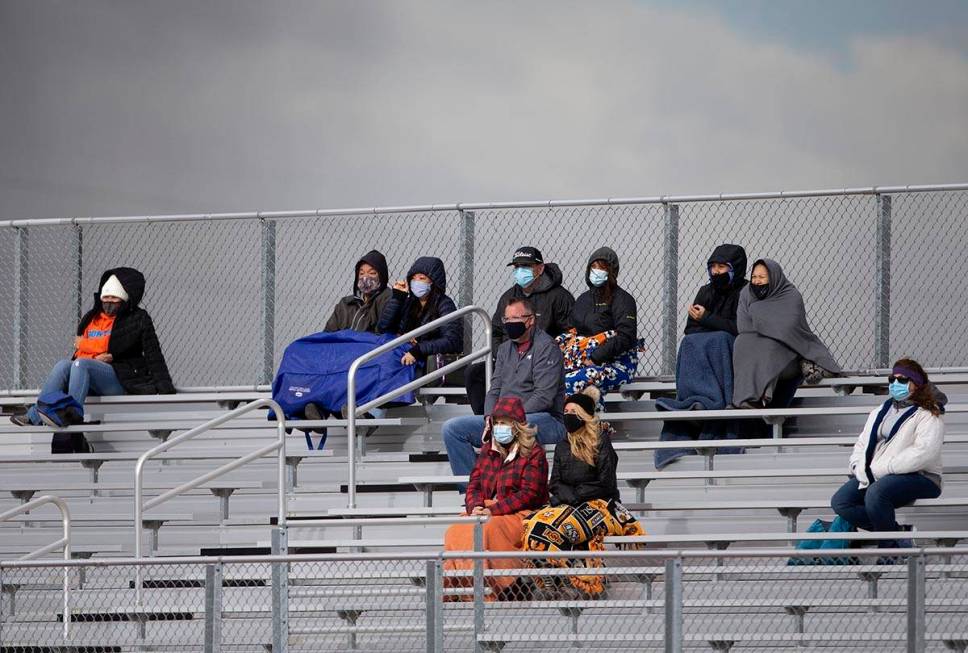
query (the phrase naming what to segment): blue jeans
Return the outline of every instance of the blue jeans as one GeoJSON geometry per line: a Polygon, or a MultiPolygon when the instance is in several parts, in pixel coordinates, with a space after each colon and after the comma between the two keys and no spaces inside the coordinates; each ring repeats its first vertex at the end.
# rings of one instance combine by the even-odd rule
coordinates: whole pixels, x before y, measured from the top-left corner
{"type": "MultiPolygon", "coordinates": [[[[855,526],[868,531],[894,531],[901,530],[895,519],[895,509],[910,504],[919,499],[940,497],[941,490],[932,480],[919,473],[886,475],[865,489],[859,489],[859,481],[855,478],[850,478],[831,498],[831,506],[837,514],[855,526]]],[[[882,540],[877,545],[882,548],[893,548],[897,542],[893,540],[882,540]]]]}
{"type": "MultiPolygon", "coordinates": [[[[442,433],[452,471],[455,476],[469,475],[476,461],[475,447],[481,447],[485,416],[467,415],[450,419],[443,424],[442,433]]],[[[566,437],[564,425],[546,412],[527,414],[528,423],[537,428],[537,440],[543,445],[555,445],[566,437]]],[[[461,484],[461,492],[466,485],[461,484]]]]}
{"type": "MultiPolygon", "coordinates": [[[[56,391],[65,392],[82,405],[89,394],[97,396],[106,395],[121,395],[126,394],[111,365],[94,359],[84,359],[70,360],[66,359],[57,362],[49,374],[41,389],[41,393],[56,391]]],[[[31,405],[27,412],[27,417],[34,426],[43,424],[36,410],[36,405],[31,405]]]]}

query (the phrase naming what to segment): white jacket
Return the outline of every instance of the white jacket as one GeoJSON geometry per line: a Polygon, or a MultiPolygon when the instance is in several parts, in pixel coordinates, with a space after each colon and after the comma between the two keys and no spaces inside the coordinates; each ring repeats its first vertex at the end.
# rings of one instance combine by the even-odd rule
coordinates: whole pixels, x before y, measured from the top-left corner
{"type": "Polygon", "coordinates": [[[885,441],[877,440],[882,414],[889,405],[890,401],[871,412],[865,425],[854,446],[849,465],[850,472],[859,482],[859,488],[866,488],[869,484],[866,462],[866,454],[872,438],[876,442],[873,457],[870,463],[870,471],[875,481],[887,475],[924,472],[941,477],[942,473],[941,451],[944,437],[944,423],[942,419],[919,407],[902,422],[893,437],[885,441]]]}

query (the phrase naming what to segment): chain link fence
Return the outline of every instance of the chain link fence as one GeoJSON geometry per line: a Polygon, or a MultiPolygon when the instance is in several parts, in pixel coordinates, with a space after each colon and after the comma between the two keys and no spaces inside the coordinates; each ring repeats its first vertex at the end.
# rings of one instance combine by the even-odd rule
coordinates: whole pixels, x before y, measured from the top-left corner
{"type": "Polygon", "coordinates": [[[706,280],[705,262],[715,245],[728,241],[745,246],[751,263],[759,257],[775,258],[803,293],[810,323],[846,369],[863,370],[888,365],[895,356],[913,355],[929,366],[968,366],[968,342],[960,337],[961,255],[968,241],[963,226],[968,218],[968,192],[963,185],[911,191],[895,188],[717,197],[426,207],[358,211],[58,220],[0,222],[0,335],[10,346],[0,351],[0,388],[37,388],[55,361],[69,355],[77,318],[89,307],[103,269],[124,265],[140,268],[148,279],[143,305],[152,315],[177,386],[251,385],[269,382],[286,345],[295,338],[321,329],[338,299],[351,291],[353,263],[374,247],[387,254],[391,279],[402,279],[413,260],[421,255],[440,256],[448,272],[448,292],[459,305],[477,304],[491,310],[512,283],[508,262],[516,247],[534,245],[562,270],[562,285],[576,296],[587,289],[585,274],[588,254],[604,244],[614,248],[621,261],[620,283],[638,300],[639,332],[648,349],[640,359],[639,374],[649,376],[673,373],[677,342],[685,323],[686,307],[706,280]]]}
{"type": "Polygon", "coordinates": [[[798,650],[965,651],[968,643],[968,552],[963,547],[898,551],[887,561],[877,549],[793,551],[620,551],[529,554],[465,553],[419,555],[342,554],[280,557],[184,559],[167,561],[41,562],[0,564],[0,645],[6,651],[422,651],[490,651],[581,650],[598,652],[643,650],[690,651],[798,650]],[[61,582],[65,568],[71,581],[66,613],[61,582]],[[141,593],[136,591],[137,568],[141,569],[141,593]]]}

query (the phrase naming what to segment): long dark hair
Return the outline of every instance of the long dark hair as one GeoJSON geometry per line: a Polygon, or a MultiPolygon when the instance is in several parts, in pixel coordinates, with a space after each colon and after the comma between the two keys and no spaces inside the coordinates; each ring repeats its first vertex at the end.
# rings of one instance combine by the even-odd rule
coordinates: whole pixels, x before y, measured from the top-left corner
{"type": "Polygon", "coordinates": [[[894,363],[894,367],[906,367],[920,374],[924,378],[924,383],[920,384],[916,384],[915,389],[909,397],[909,401],[915,405],[928,411],[936,417],[941,415],[941,409],[936,400],[933,393],[933,389],[929,381],[928,375],[920,364],[915,360],[908,358],[902,358],[894,363]]]}
{"type": "MultiPolygon", "coordinates": [[[[602,261],[608,270],[608,277],[605,284],[600,287],[595,289],[604,303],[610,305],[614,296],[615,290],[618,286],[617,281],[617,273],[614,269],[613,265],[608,261],[603,259],[597,259],[591,263],[602,261]]],[[[593,268],[590,263],[589,271],[593,268]]]]}

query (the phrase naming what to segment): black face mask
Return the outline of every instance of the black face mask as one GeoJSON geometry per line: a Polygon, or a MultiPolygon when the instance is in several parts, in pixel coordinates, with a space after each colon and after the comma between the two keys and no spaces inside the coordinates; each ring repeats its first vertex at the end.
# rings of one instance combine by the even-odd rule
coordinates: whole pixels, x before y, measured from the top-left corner
{"type": "Polygon", "coordinates": [[[583,428],[586,422],[582,418],[575,414],[567,413],[564,416],[564,426],[569,433],[573,433],[583,428]]]}
{"type": "Polygon", "coordinates": [[[510,340],[515,341],[522,337],[527,330],[527,328],[524,322],[506,322],[503,327],[506,335],[510,340]]]}
{"type": "Polygon", "coordinates": [[[711,283],[714,289],[719,290],[723,290],[728,289],[731,283],[729,273],[723,273],[721,274],[711,274],[710,277],[711,283]]]}
{"type": "Polygon", "coordinates": [[[766,298],[769,292],[769,284],[758,285],[750,284],[751,291],[756,298],[761,300],[766,298]]]}
{"type": "Polygon", "coordinates": [[[102,309],[103,313],[109,316],[114,316],[119,312],[121,307],[121,303],[114,303],[102,302],[102,309]]]}

